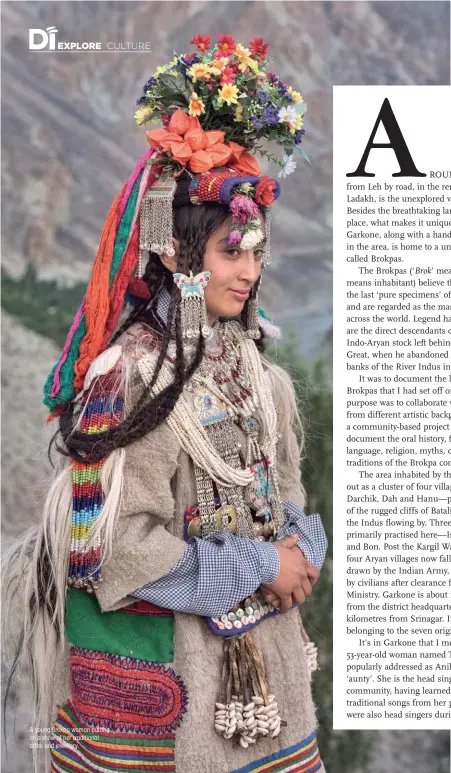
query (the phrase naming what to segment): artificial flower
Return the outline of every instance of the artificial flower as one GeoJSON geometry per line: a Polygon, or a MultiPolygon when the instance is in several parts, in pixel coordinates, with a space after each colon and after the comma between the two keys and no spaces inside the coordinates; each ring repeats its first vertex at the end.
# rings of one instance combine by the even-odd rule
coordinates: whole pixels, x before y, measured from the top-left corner
{"type": "Polygon", "coordinates": [[[191,39],[190,43],[195,44],[198,50],[204,53],[209,49],[210,45],[211,39],[209,35],[196,35],[191,39]]]}
{"type": "Polygon", "coordinates": [[[262,120],[258,117],[254,115],[250,117],[250,121],[251,119],[253,123],[255,128],[259,130],[261,130],[264,126],[264,124],[262,120]]]}
{"type": "Polygon", "coordinates": [[[278,112],[279,122],[288,124],[290,128],[297,129],[296,125],[298,114],[294,105],[286,107],[282,107],[278,112]]]}
{"type": "Polygon", "coordinates": [[[297,163],[292,157],[285,154],[282,160],[283,165],[281,170],[278,175],[278,177],[285,177],[292,173],[296,169],[297,163]]]}
{"type": "Polygon", "coordinates": [[[271,104],[264,108],[262,113],[262,117],[265,123],[269,126],[273,126],[279,123],[279,113],[276,107],[271,104]]]}
{"type": "Polygon", "coordinates": [[[231,106],[232,103],[237,104],[238,100],[238,89],[236,85],[232,84],[224,84],[218,92],[218,101],[221,106],[225,101],[228,106],[231,106]]]}
{"type": "Polygon", "coordinates": [[[198,96],[196,92],[192,92],[190,101],[189,106],[189,112],[190,116],[194,116],[196,117],[200,115],[205,112],[205,106],[202,100],[198,96]]]}
{"type": "Polygon", "coordinates": [[[252,40],[248,42],[253,56],[260,61],[264,60],[266,58],[269,44],[263,42],[263,38],[256,37],[252,40]]]}
{"type": "Polygon", "coordinates": [[[147,107],[143,107],[137,109],[134,114],[134,118],[137,125],[140,126],[148,122],[152,118],[153,112],[152,108],[147,107]]]}
{"type": "Polygon", "coordinates": [[[241,72],[245,72],[247,68],[254,70],[257,69],[258,71],[258,63],[251,58],[249,49],[246,48],[240,44],[237,44],[235,53],[239,61],[238,67],[241,72]]]}
{"type": "Polygon", "coordinates": [[[235,72],[232,67],[226,66],[222,71],[220,75],[220,83],[223,85],[231,83],[233,83],[235,76],[235,72]]]}
{"type": "Polygon", "coordinates": [[[203,63],[196,63],[188,70],[188,74],[192,79],[194,81],[201,79],[208,80],[211,76],[210,66],[203,63]]]}
{"type": "Polygon", "coordinates": [[[180,60],[187,66],[191,66],[192,64],[200,62],[199,56],[195,53],[190,55],[188,54],[181,55],[180,60]]]}
{"type": "Polygon", "coordinates": [[[154,78],[158,78],[159,75],[167,72],[168,66],[166,65],[161,65],[163,66],[158,66],[152,77],[154,78]]]}
{"type": "Polygon", "coordinates": [[[147,140],[151,146],[163,150],[183,166],[188,166],[194,172],[204,172],[214,167],[226,165],[232,154],[232,150],[223,143],[224,133],[221,129],[204,132],[197,117],[187,116],[181,109],[177,109],[172,116],[167,129],[157,129],[146,133],[147,140]]]}
{"type": "Polygon", "coordinates": [[[234,167],[237,171],[241,171],[246,175],[260,176],[261,174],[259,166],[257,161],[244,147],[233,141],[229,141],[228,146],[232,152],[230,160],[230,165],[234,167]]]}
{"type": "Polygon", "coordinates": [[[263,175],[257,185],[255,191],[255,200],[258,205],[263,206],[268,206],[272,204],[274,200],[274,194],[276,187],[275,181],[267,175],[263,175]]]}
{"type": "Polygon", "coordinates": [[[243,120],[243,116],[244,106],[239,104],[238,104],[235,111],[235,119],[237,122],[241,122],[243,120]]]}
{"type": "Polygon", "coordinates": [[[240,244],[240,249],[244,251],[252,248],[258,244],[263,240],[264,236],[260,224],[260,219],[253,221],[249,224],[254,226],[251,231],[250,229],[244,234],[240,244]]]}
{"type": "Polygon", "coordinates": [[[231,36],[226,34],[224,35],[218,35],[218,41],[217,46],[221,56],[228,56],[235,51],[236,44],[234,38],[231,36]]]}
{"type": "Polygon", "coordinates": [[[236,245],[240,244],[242,237],[242,235],[240,231],[236,230],[232,230],[228,235],[228,240],[227,240],[229,245],[236,245]]]}
{"type": "Polygon", "coordinates": [[[214,59],[210,63],[210,69],[212,73],[218,75],[226,68],[229,63],[229,57],[219,57],[214,59]]]}
{"type": "Polygon", "coordinates": [[[303,102],[303,98],[299,92],[294,90],[290,85],[287,89],[288,93],[290,94],[292,98],[294,103],[297,104],[303,102]]]}
{"type": "Polygon", "coordinates": [[[230,202],[229,208],[233,218],[233,222],[242,225],[246,225],[249,221],[257,219],[259,215],[258,205],[248,196],[244,194],[238,194],[233,196],[230,202]]]}

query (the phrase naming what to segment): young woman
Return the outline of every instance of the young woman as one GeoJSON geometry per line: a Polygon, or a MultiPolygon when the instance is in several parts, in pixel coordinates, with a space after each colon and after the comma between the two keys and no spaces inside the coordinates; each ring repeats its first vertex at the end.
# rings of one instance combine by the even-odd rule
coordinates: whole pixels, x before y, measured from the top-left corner
{"type": "Polygon", "coordinates": [[[300,480],[299,449],[292,426],[298,417],[293,388],[287,374],[264,357],[264,337],[278,332],[259,308],[257,294],[269,256],[270,208],[281,189],[277,181],[262,175],[250,151],[252,135],[243,147],[216,128],[215,117],[227,128],[226,85],[241,89],[243,114],[233,107],[236,123],[244,122],[257,103],[284,112],[288,88],[272,75],[264,80],[265,43],[255,38],[249,51],[225,35],[212,50],[206,36],[197,36],[198,55],[178,57],[146,84],[146,99],[159,107],[166,127],[147,133],[150,147],[116,199],[107,218],[89,286],[61,356],[46,384],[46,403],[58,418],[61,467],[49,492],[42,520],[7,556],[7,609],[19,601],[24,610],[22,644],[32,666],[36,726],[53,728],[48,741],[51,771],[176,771],[180,773],[244,773],[250,771],[322,771],[310,685],[315,653],[304,631],[298,607],[311,592],[324,559],[326,542],[319,516],[303,514],[305,494],[300,480]],[[191,82],[186,110],[173,108],[178,76],[191,82]]]}

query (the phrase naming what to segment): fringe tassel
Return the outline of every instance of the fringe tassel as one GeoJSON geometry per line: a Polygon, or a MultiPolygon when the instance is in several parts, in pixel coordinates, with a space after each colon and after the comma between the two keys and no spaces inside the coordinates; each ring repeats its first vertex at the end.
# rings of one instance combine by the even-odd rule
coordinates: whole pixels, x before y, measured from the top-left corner
{"type": "Polygon", "coordinates": [[[227,637],[223,641],[223,658],[222,683],[220,700],[216,704],[214,730],[226,739],[238,738],[241,746],[247,748],[257,742],[259,736],[278,737],[282,726],[287,724],[281,719],[274,695],[270,694],[262,660],[252,636],[252,631],[240,636],[227,637]]]}

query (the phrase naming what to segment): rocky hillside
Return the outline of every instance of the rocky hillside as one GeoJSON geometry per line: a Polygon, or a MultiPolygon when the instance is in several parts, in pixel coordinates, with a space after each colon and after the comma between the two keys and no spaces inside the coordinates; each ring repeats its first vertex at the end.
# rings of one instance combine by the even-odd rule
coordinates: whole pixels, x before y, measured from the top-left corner
{"type": "Polygon", "coordinates": [[[192,50],[188,42],[195,33],[230,33],[244,43],[257,34],[269,41],[275,71],[302,92],[309,107],[305,145],[313,164],[302,163],[284,183],[283,195],[275,213],[274,260],[262,290],[264,304],[283,324],[295,325],[308,354],[330,327],[332,298],[331,246],[332,204],[332,84],[441,84],[449,82],[449,4],[445,2],[230,2],[105,2],[70,2],[2,2],[3,132],[3,262],[8,272],[21,273],[27,261],[34,261],[42,276],[56,277],[64,283],[87,277],[106,213],[113,199],[147,145],[143,131],[133,125],[134,100],[157,65],[170,60],[173,51],[192,50]],[[28,52],[28,28],[43,28],[56,25],[60,40],[119,42],[134,41],[151,42],[151,53],[105,52],[28,52]]]}

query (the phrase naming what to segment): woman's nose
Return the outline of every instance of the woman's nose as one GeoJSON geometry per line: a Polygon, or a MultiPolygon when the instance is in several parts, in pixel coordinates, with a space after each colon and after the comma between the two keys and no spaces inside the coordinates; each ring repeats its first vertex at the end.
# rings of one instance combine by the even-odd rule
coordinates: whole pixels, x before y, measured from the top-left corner
{"type": "Polygon", "coordinates": [[[244,279],[253,284],[259,278],[261,271],[261,262],[255,259],[253,250],[246,251],[246,255],[243,256],[240,267],[239,278],[244,279]]]}

